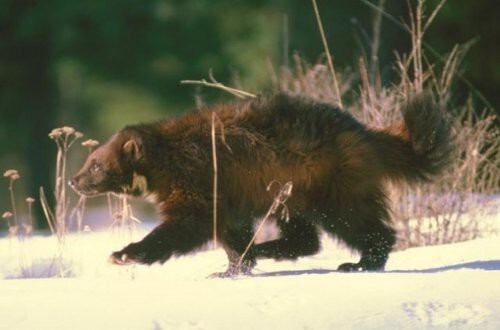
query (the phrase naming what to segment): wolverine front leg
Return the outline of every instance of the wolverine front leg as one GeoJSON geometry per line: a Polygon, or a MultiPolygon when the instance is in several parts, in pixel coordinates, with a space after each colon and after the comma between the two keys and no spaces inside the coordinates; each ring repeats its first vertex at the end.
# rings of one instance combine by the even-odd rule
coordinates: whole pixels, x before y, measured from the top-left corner
{"type": "Polygon", "coordinates": [[[215,278],[223,278],[234,277],[240,275],[250,275],[252,269],[256,264],[255,260],[248,252],[242,259],[242,256],[248,244],[251,240],[253,236],[253,231],[252,218],[240,217],[244,221],[236,221],[224,220],[221,216],[221,223],[222,225],[219,230],[221,244],[228,258],[228,266],[226,271],[212,274],[208,277],[215,278]]]}
{"type": "Polygon", "coordinates": [[[205,243],[210,239],[210,232],[209,221],[206,221],[208,216],[201,211],[197,212],[192,209],[184,209],[169,213],[167,219],[139,242],[130,244],[121,250],[113,253],[110,257],[110,262],[115,264],[122,265],[135,263],[146,264],[150,265],[156,262],[164,263],[173,255],[181,255],[190,252],[205,243]]]}

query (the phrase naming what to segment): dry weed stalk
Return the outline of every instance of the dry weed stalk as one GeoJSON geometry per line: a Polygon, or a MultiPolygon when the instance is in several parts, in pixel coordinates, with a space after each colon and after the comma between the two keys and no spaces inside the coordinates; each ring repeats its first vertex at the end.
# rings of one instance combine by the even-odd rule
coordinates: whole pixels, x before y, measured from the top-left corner
{"type": "Polygon", "coordinates": [[[28,223],[23,223],[24,232],[26,236],[31,236],[31,235],[33,231],[33,222],[32,205],[35,201],[35,199],[31,197],[29,197],[25,200],[28,206],[28,223]]]}
{"type": "Polygon", "coordinates": [[[334,67],[333,62],[332,56],[329,49],[323,26],[318,8],[316,0],[312,0],[312,2],[317,22],[318,26],[321,36],[327,59],[327,62],[332,76],[334,88],[337,98],[338,106],[343,109],[343,105],[340,91],[339,86],[334,67]]]}
{"type": "Polygon", "coordinates": [[[213,203],[212,207],[213,211],[213,248],[215,249],[217,246],[217,215],[218,181],[218,177],[217,154],[216,143],[215,128],[215,124],[216,116],[215,112],[212,112],[211,125],[211,134],[213,169],[213,203]]]}
{"type": "Polygon", "coordinates": [[[8,169],[10,170],[5,171],[3,175],[4,177],[9,179],[9,186],[8,188],[10,196],[10,200],[12,209],[12,213],[14,220],[14,226],[17,228],[19,224],[18,221],[17,213],[14,194],[14,182],[20,178],[20,176],[17,170],[13,169],[8,169]]]}
{"type": "MultiPolygon", "coordinates": [[[[85,209],[87,196],[80,194],[79,199],[77,203],[73,208],[70,214],[69,218],[71,223],[73,223],[73,219],[76,218],[77,228],[78,232],[82,232],[83,226],[83,220],[85,209]]],[[[87,148],[89,156],[95,147],[99,145],[99,141],[89,139],[81,143],[82,146],[87,148]]]]}
{"type": "Polygon", "coordinates": [[[68,151],[75,141],[82,137],[82,133],[77,131],[73,128],[68,126],[53,129],[49,134],[49,137],[54,140],[57,146],[56,170],[55,189],[55,199],[56,201],[55,210],[50,209],[42,186],[40,189],[40,200],[48,223],[52,233],[57,235],[58,239],[61,241],[63,240],[67,231],[67,217],[69,205],[69,200],[66,193],[66,169],[67,155],[68,151]]]}
{"type": "Polygon", "coordinates": [[[371,81],[372,85],[378,85],[379,88],[381,83],[380,80],[378,62],[378,54],[380,46],[380,42],[382,21],[382,16],[381,12],[383,12],[385,4],[385,0],[379,0],[378,5],[379,11],[376,11],[373,19],[372,32],[371,54],[370,52],[371,59],[370,64],[371,77],[371,81]]]}
{"type": "Polygon", "coordinates": [[[123,194],[107,193],[108,205],[112,222],[110,226],[110,230],[118,228],[122,236],[127,228],[129,234],[129,238],[132,239],[136,224],[140,224],[141,222],[134,214],[131,205],[127,196],[123,194]]]}
{"type": "Polygon", "coordinates": [[[267,191],[270,191],[272,187],[275,183],[279,185],[279,190],[276,194],[271,205],[266,214],[262,219],[260,224],[256,230],[251,240],[240,257],[237,266],[236,264],[236,269],[241,270],[243,263],[245,257],[261,231],[264,227],[265,223],[269,220],[269,218],[277,213],[280,208],[281,210],[281,218],[285,221],[289,221],[289,211],[286,202],[292,193],[293,183],[290,181],[286,183],[282,186],[278,181],[272,181],[267,187],[267,191]]]}
{"type": "MultiPolygon", "coordinates": [[[[311,98],[318,101],[338,105],[339,96],[332,86],[332,77],[327,65],[320,61],[312,65],[304,61],[296,53],[293,57],[294,65],[290,67],[282,67],[279,71],[279,75],[271,65],[269,65],[274,89],[291,94],[302,95],[306,95],[311,98]]],[[[338,82],[340,91],[339,92],[341,97],[351,89],[354,75],[346,70],[343,74],[337,73],[338,82]]]]}
{"type": "Polygon", "coordinates": [[[190,84],[201,85],[209,87],[217,88],[225,91],[237,97],[243,99],[250,98],[254,98],[257,96],[253,94],[248,92],[234,88],[229,87],[217,81],[214,77],[211,71],[209,71],[209,76],[210,82],[204,79],[200,80],[182,80],[180,84],[190,84]]]}
{"type": "Polygon", "coordinates": [[[9,246],[12,247],[12,239],[17,237],[19,245],[18,244],[19,254],[19,264],[21,273],[23,277],[31,277],[31,269],[32,267],[29,256],[26,255],[25,238],[31,236],[33,230],[32,213],[32,209],[31,207],[35,200],[29,196],[26,200],[28,204],[28,223],[24,222],[20,223],[17,216],[17,210],[15,202],[14,183],[20,176],[17,170],[10,169],[10,170],[5,171],[4,176],[9,179],[9,188],[12,212],[7,211],[2,214],[2,218],[7,221],[8,230],[9,246]],[[14,224],[9,220],[14,217],[14,224]]]}
{"type": "Polygon", "coordinates": [[[230,153],[232,150],[226,142],[225,137],[225,133],[224,124],[214,111],[212,112],[211,121],[211,141],[212,155],[213,177],[213,197],[212,201],[213,219],[213,247],[216,248],[217,246],[217,213],[218,191],[218,167],[217,158],[216,129],[216,125],[219,125],[220,129],[220,138],[222,143],[230,153]]]}
{"type": "Polygon", "coordinates": [[[13,216],[13,214],[11,212],[7,211],[2,214],[2,218],[7,222],[8,231],[9,243],[12,244],[12,238],[16,236],[18,227],[14,225],[13,226],[10,220],[13,216]]]}

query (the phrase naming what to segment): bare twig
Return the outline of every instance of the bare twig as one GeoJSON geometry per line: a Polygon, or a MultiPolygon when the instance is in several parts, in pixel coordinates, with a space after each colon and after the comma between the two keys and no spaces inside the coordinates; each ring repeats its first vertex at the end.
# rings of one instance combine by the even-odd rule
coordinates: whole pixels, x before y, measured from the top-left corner
{"type": "Polygon", "coordinates": [[[217,153],[216,145],[215,128],[215,120],[216,116],[215,112],[212,112],[211,125],[211,135],[212,149],[213,171],[213,247],[216,248],[217,246],[217,201],[218,185],[217,187],[218,182],[217,153]]]}
{"type": "Polygon", "coordinates": [[[47,201],[43,187],[40,187],[40,203],[44,212],[45,216],[46,219],[52,234],[56,234],[55,228],[54,227],[55,221],[55,217],[50,208],[47,201]]]}
{"type": "Polygon", "coordinates": [[[381,11],[376,11],[373,21],[373,30],[372,35],[373,35],[371,47],[371,73],[372,85],[375,81],[378,68],[378,53],[380,45],[381,27],[382,21],[382,17],[381,13],[385,5],[385,0],[379,0],[378,7],[381,11]]]}
{"type": "Polygon", "coordinates": [[[283,14],[283,65],[286,67],[290,66],[289,65],[289,27],[288,25],[289,23],[287,14],[283,14]]]}
{"type": "Polygon", "coordinates": [[[201,85],[220,89],[232,94],[239,98],[245,99],[246,98],[256,98],[256,95],[235,88],[229,87],[219,82],[214,78],[212,73],[210,69],[209,74],[210,82],[205,80],[206,79],[198,80],[183,80],[182,79],[181,84],[190,84],[201,85]]]}
{"type": "Polygon", "coordinates": [[[14,191],[14,182],[20,178],[20,176],[17,170],[13,169],[8,169],[10,170],[5,171],[3,175],[4,177],[9,179],[9,185],[8,189],[10,194],[10,199],[11,203],[12,213],[8,212],[6,213],[10,213],[14,218],[14,226],[10,226],[10,222],[9,225],[9,237],[14,236],[16,236],[17,231],[19,227],[19,223],[17,215],[17,211],[15,202],[14,191]]]}
{"type": "Polygon", "coordinates": [[[328,44],[326,38],[321,20],[320,15],[316,1],[317,0],[312,0],[313,6],[317,21],[322,40],[327,58],[329,67],[331,72],[334,85],[334,88],[338,98],[338,106],[343,109],[343,106],[339,87],[335,71],[331,54],[329,50],[328,44]]]}
{"type": "MultiPolygon", "coordinates": [[[[282,186],[277,194],[274,199],[268,211],[262,220],[259,226],[255,232],[251,240],[244,251],[239,260],[237,265],[237,269],[241,269],[242,264],[246,255],[255,241],[258,235],[263,228],[268,219],[277,212],[280,207],[281,207],[283,211],[282,214],[285,215],[285,219],[287,222],[289,218],[288,213],[288,209],[285,203],[292,193],[293,184],[290,180],[282,186]]],[[[268,185],[267,190],[270,190],[272,184],[277,181],[273,181],[268,185]]]]}
{"type": "Polygon", "coordinates": [[[435,8],[428,19],[427,20],[424,27],[422,31],[425,32],[428,28],[440,10],[447,0],[441,0],[441,1],[435,8]]]}

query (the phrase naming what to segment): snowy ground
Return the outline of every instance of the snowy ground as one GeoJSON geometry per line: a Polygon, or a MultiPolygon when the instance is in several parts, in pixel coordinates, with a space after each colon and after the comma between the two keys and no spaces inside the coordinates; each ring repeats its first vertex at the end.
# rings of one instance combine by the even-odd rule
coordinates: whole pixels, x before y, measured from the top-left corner
{"type": "MultiPolygon", "coordinates": [[[[139,266],[121,267],[108,265],[106,259],[111,251],[121,248],[130,238],[128,234],[105,231],[69,236],[60,260],[56,255],[58,250],[55,238],[36,236],[23,242],[0,239],[0,297],[0,329],[397,329],[420,328],[500,329],[500,237],[496,236],[455,244],[411,249],[392,253],[385,272],[350,274],[337,273],[335,269],[339,263],[355,260],[357,256],[327,238],[323,238],[323,249],[320,254],[293,262],[259,261],[253,276],[234,279],[206,279],[210,273],[225,270],[226,260],[222,250],[207,251],[169,261],[165,265],[148,267],[139,266]],[[66,278],[55,278],[62,263],[66,278]]],[[[134,241],[146,233],[144,229],[136,232],[134,241]]]]}

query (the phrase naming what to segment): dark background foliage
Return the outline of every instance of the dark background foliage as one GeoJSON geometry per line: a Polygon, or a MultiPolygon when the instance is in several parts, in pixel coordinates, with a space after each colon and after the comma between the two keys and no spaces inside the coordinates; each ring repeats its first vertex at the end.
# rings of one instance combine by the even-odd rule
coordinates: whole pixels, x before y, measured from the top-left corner
{"type": "MultiPolygon", "coordinates": [[[[224,93],[180,84],[179,80],[205,78],[211,69],[218,80],[255,92],[264,92],[270,88],[269,63],[277,67],[292,61],[291,56],[297,53],[310,62],[318,61],[323,50],[310,1],[260,0],[153,0],[88,0],[84,1],[60,0],[3,0],[0,4],[0,172],[10,168],[18,168],[23,178],[15,184],[21,195],[38,197],[38,187],[52,187],[55,145],[46,135],[52,128],[67,125],[73,126],[89,137],[103,140],[125,124],[155,119],[180,113],[195,106],[196,99],[208,102],[232,98],[224,93]],[[289,43],[284,46],[285,35],[289,43]]],[[[449,0],[445,5],[426,35],[426,40],[440,55],[449,52],[454,45],[477,38],[463,65],[463,75],[497,110],[500,103],[500,64],[498,60],[500,28],[496,15],[500,10],[500,0],[453,1],[449,0]]],[[[356,67],[359,57],[369,52],[372,35],[373,10],[361,1],[337,1],[317,0],[337,68],[356,67]]],[[[407,53],[410,38],[402,28],[387,19],[383,19],[379,60],[383,80],[388,82],[396,76],[392,65],[396,52],[407,53]]],[[[406,1],[386,0],[385,10],[398,20],[405,20],[409,15],[406,1]]],[[[10,209],[6,189],[0,189],[0,212],[10,209]]],[[[471,91],[459,83],[457,97],[466,98],[471,91]]],[[[426,2],[429,11],[440,1],[430,0],[426,2]]]]}

